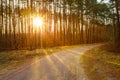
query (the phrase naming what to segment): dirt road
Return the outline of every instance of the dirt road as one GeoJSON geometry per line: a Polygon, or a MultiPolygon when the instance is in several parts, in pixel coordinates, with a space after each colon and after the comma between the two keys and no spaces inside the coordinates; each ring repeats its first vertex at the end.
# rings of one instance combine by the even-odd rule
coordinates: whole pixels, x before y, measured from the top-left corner
{"type": "Polygon", "coordinates": [[[99,46],[98,44],[96,45],[91,45],[79,47],[63,51],[55,53],[56,54],[49,55],[40,59],[36,59],[30,64],[26,66],[24,66],[5,75],[1,77],[0,76],[0,80],[88,80],[85,74],[84,75],[84,70],[82,68],[80,64],[81,62],[80,58],[82,54],[86,51],[91,49],[97,46],[99,46]]]}

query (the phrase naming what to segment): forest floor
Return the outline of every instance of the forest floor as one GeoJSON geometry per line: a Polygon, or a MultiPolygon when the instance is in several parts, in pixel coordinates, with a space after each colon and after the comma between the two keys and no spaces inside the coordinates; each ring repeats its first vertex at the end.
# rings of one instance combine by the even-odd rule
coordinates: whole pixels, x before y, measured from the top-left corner
{"type": "Polygon", "coordinates": [[[42,49],[28,50],[8,50],[0,51],[0,76],[1,76],[7,73],[8,71],[21,66],[26,64],[27,63],[31,63],[32,60],[36,58],[41,58],[45,56],[49,55],[56,52],[62,51],[68,49],[75,48],[73,47],[82,46],[86,44],[82,44],[82,45],[67,46],[61,46],[50,48],[42,49]]]}
{"type": "Polygon", "coordinates": [[[120,48],[117,48],[117,49],[112,46],[113,45],[107,44],[102,46],[101,46],[88,51],[84,54],[82,56],[82,61],[83,59],[82,65],[85,70],[85,72],[90,80],[120,80],[120,48]]]}
{"type": "MultiPolygon", "coordinates": [[[[18,67],[11,70],[10,69],[8,73],[1,76],[0,75],[0,80],[89,80],[85,74],[84,75],[84,71],[81,65],[81,55],[83,55],[86,51],[101,45],[102,44],[93,44],[91,45],[77,46],[73,46],[61,49],[60,51],[60,48],[58,52],[58,49],[56,53],[55,51],[54,54],[48,55],[45,56],[40,58],[41,57],[35,57],[30,61],[29,61],[24,65],[18,67]]],[[[45,52],[46,54],[48,53],[46,52],[45,52]]],[[[28,57],[27,55],[26,59],[28,57]]],[[[26,54],[28,54],[27,52],[26,54]]],[[[19,56],[18,54],[17,56],[19,56]]],[[[31,54],[30,56],[32,56],[31,54]]],[[[22,53],[23,55],[23,52],[22,53]]]]}
{"type": "MultiPolygon", "coordinates": [[[[32,60],[36,58],[41,58],[48,55],[53,54],[53,53],[62,51],[73,48],[83,46],[87,45],[86,44],[82,44],[80,45],[66,46],[60,46],[49,48],[41,49],[27,50],[4,50],[0,51],[0,76],[1,76],[7,73],[8,71],[18,67],[26,64],[27,63],[31,63],[32,60]]],[[[88,45],[90,45],[89,43],[88,45]]]]}

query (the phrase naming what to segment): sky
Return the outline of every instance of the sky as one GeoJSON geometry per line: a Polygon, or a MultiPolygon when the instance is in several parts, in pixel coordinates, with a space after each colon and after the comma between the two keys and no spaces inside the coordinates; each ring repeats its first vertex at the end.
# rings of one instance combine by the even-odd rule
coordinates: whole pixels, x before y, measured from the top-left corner
{"type": "MultiPolygon", "coordinates": [[[[103,0],[103,2],[107,3],[108,2],[110,1],[108,0],[103,0]]],[[[99,2],[102,0],[97,0],[99,2]]]]}

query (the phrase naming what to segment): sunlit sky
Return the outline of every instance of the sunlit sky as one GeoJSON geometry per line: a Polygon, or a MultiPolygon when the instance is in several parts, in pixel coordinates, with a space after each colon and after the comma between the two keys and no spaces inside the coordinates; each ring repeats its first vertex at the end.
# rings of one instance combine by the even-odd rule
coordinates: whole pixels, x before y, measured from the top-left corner
{"type": "MultiPolygon", "coordinates": [[[[108,0],[103,0],[103,2],[107,3],[108,2],[110,1],[108,0]]],[[[97,0],[99,2],[102,0],[97,0]]]]}

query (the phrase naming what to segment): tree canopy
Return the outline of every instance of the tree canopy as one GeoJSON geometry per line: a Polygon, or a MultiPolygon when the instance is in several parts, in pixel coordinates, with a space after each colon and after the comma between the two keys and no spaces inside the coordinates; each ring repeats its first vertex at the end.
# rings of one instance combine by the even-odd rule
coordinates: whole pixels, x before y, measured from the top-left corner
{"type": "Polygon", "coordinates": [[[7,49],[11,48],[12,49],[22,49],[46,47],[54,46],[69,45],[79,44],[90,43],[102,42],[109,41],[113,41],[115,45],[119,46],[120,44],[120,16],[119,18],[120,12],[119,0],[110,0],[110,1],[106,3],[102,0],[99,2],[96,0],[0,0],[0,48],[7,49]],[[36,17],[38,17],[42,18],[44,24],[43,24],[41,28],[34,25],[33,22],[36,17]]]}

